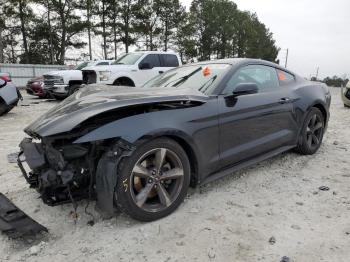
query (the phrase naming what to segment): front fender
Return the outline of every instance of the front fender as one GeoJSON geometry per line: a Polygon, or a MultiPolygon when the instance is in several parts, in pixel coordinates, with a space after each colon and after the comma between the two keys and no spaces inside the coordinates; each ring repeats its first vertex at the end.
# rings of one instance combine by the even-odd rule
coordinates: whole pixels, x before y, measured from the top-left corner
{"type": "Polygon", "coordinates": [[[114,121],[96,129],[74,141],[74,143],[82,143],[119,137],[131,143],[135,142],[141,138],[147,136],[152,136],[165,133],[177,134],[181,134],[182,136],[191,137],[191,128],[186,123],[181,121],[182,119],[178,114],[174,114],[171,118],[168,111],[160,111],[158,112],[154,112],[127,117],[116,121],[114,121]]]}

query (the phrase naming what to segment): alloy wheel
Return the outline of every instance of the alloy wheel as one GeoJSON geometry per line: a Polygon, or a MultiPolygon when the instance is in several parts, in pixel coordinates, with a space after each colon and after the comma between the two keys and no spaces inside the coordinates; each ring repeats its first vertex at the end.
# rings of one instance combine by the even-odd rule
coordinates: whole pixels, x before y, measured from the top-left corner
{"type": "Polygon", "coordinates": [[[306,131],[306,138],[307,144],[309,147],[310,148],[314,148],[318,146],[321,142],[324,130],[324,126],[323,121],[319,115],[318,114],[314,114],[309,121],[306,131]]]}
{"type": "Polygon", "coordinates": [[[184,176],[184,170],[180,158],[172,150],[165,148],[157,148],[149,151],[139,158],[134,167],[131,173],[131,195],[134,202],[139,208],[149,212],[159,212],[169,207],[178,197],[183,186],[184,176]]]}

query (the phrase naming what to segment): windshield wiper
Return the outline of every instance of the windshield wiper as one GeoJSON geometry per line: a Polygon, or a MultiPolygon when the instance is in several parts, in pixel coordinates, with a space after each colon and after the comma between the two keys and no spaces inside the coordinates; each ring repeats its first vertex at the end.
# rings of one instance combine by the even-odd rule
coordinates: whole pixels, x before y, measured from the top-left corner
{"type": "Polygon", "coordinates": [[[198,68],[192,72],[184,76],[174,80],[170,82],[166,85],[164,86],[166,87],[170,85],[172,83],[176,81],[178,81],[173,85],[171,86],[176,87],[183,83],[189,78],[201,70],[202,70],[202,67],[200,67],[198,68]]]}
{"type": "Polygon", "coordinates": [[[203,93],[205,93],[208,89],[213,83],[216,80],[217,76],[218,75],[215,75],[202,85],[198,90],[202,92],[203,93]]]}

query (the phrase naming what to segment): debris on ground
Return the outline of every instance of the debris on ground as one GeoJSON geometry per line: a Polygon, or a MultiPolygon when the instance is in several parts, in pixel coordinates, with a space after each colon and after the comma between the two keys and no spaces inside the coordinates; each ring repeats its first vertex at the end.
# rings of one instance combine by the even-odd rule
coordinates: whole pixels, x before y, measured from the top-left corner
{"type": "Polygon", "coordinates": [[[273,245],[277,242],[276,241],[275,237],[270,237],[269,242],[272,246],[273,245]]]}
{"type": "Polygon", "coordinates": [[[283,256],[280,262],[292,262],[292,261],[289,257],[285,256],[283,256]]]}
{"type": "Polygon", "coordinates": [[[17,163],[18,154],[20,153],[16,152],[15,153],[11,153],[7,155],[8,163],[17,163]]]}
{"type": "Polygon", "coordinates": [[[329,187],[325,186],[321,186],[320,185],[319,190],[324,191],[328,191],[331,189],[329,187]]]}

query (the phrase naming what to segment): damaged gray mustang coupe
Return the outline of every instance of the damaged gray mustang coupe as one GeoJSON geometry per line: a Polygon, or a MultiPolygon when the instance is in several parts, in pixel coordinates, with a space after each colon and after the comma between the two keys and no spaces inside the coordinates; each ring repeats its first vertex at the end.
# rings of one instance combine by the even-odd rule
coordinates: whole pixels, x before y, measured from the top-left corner
{"type": "Polygon", "coordinates": [[[20,145],[19,165],[27,182],[40,193],[42,199],[48,206],[71,202],[90,197],[97,200],[97,207],[104,214],[113,215],[117,208],[139,221],[152,221],[163,217],[174,211],[185,198],[188,187],[212,181],[247,166],[294,148],[302,154],[314,154],[320,146],[329,119],[330,93],[324,84],[307,81],[293,73],[275,64],[260,60],[244,59],[229,59],[192,64],[171,70],[156,77],[140,88],[120,87],[96,85],[83,88],[65,100],[27,127],[25,131],[30,137],[23,140],[20,145]]]}

